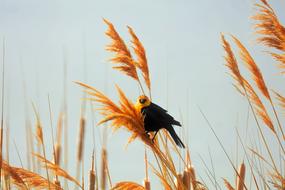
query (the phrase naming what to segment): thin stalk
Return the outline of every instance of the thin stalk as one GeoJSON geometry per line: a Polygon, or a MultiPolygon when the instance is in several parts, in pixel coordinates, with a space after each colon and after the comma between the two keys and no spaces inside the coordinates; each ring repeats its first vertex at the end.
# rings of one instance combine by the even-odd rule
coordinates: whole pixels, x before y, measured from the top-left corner
{"type": "Polygon", "coordinates": [[[243,142],[242,141],[238,131],[236,127],[236,129],[238,138],[241,144],[244,151],[247,162],[249,163],[251,174],[254,180],[255,185],[257,189],[258,190],[259,190],[259,188],[256,178],[254,174],[254,172],[252,168],[252,166],[250,162],[250,160],[247,153],[243,142]]]}
{"type": "MultiPolygon", "coordinates": [[[[68,133],[68,121],[67,104],[67,62],[68,64],[67,59],[66,50],[67,49],[63,48],[64,73],[64,94],[63,98],[64,106],[63,104],[64,122],[64,169],[67,170],[68,168],[68,133]]],[[[66,178],[64,181],[64,189],[68,189],[68,183],[66,178]]]]}
{"type": "MultiPolygon", "coordinates": [[[[45,162],[46,169],[46,173],[47,177],[49,190],[51,190],[50,182],[48,169],[47,162],[45,162]]],[[[46,157],[46,153],[44,144],[44,140],[43,139],[42,144],[43,152],[45,160],[47,160],[46,157]]]]}
{"type": "Polygon", "coordinates": [[[213,173],[213,176],[215,184],[215,189],[217,190],[218,183],[217,182],[215,171],[213,161],[211,152],[209,148],[208,149],[210,159],[211,163],[210,161],[212,170],[213,173]]]}
{"type": "Polygon", "coordinates": [[[208,177],[212,183],[213,187],[214,185],[216,189],[219,188],[221,190],[221,188],[219,184],[217,182],[215,178],[216,178],[214,172],[214,170],[212,173],[209,167],[207,165],[205,161],[199,153],[198,157],[199,156],[203,164],[206,169],[206,173],[208,177]]]}
{"type": "Polygon", "coordinates": [[[137,80],[141,90],[142,90],[142,92],[145,96],[145,93],[141,83],[139,79],[137,80]]]}
{"type": "MultiPolygon", "coordinates": [[[[56,157],[55,149],[54,138],[53,129],[52,116],[52,112],[51,107],[49,94],[48,97],[49,110],[50,120],[50,126],[52,139],[53,149],[54,164],[57,158],[56,157]]],[[[56,181],[58,181],[58,176],[56,173],[56,181]]]]}
{"type": "MultiPolygon", "coordinates": [[[[225,149],[225,148],[220,140],[217,135],[209,121],[206,117],[205,115],[199,107],[200,112],[207,123],[210,129],[216,138],[222,149],[230,163],[234,170],[237,176],[240,178],[239,172],[236,169],[233,162],[232,161],[229,156],[225,149]]],[[[248,190],[245,184],[244,183],[243,181],[243,185],[246,190],[248,190]]]]}
{"type": "Polygon", "coordinates": [[[148,174],[148,163],[147,159],[148,161],[147,157],[146,146],[145,149],[144,156],[145,166],[145,170],[146,180],[148,180],[149,179],[148,174]]]}
{"type": "Polygon", "coordinates": [[[109,169],[108,163],[106,166],[106,170],[109,183],[110,187],[111,189],[112,187],[112,183],[110,174],[109,169]]]}
{"type": "MultiPolygon", "coordinates": [[[[8,123],[7,122],[10,120],[6,118],[6,159],[6,160],[9,165],[10,160],[9,155],[10,157],[9,152],[9,151],[10,145],[9,147],[10,139],[10,128],[8,123]]],[[[7,189],[8,190],[12,189],[10,187],[10,176],[6,175],[4,175],[5,186],[7,189]]],[[[8,110],[7,112],[9,113],[8,110]]]]}
{"type": "Polygon", "coordinates": [[[4,115],[4,91],[5,87],[4,89],[5,81],[4,83],[5,77],[4,78],[5,71],[4,73],[5,65],[5,37],[3,40],[3,54],[2,71],[2,100],[1,117],[1,128],[0,132],[1,137],[0,142],[1,140],[0,144],[1,148],[0,146],[0,189],[2,186],[2,161],[3,157],[2,153],[3,143],[3,134],[4,122],[3,124],[4,117],[3,119],[4,115]]]}
{"type": "Polygon", "coordinates": [[[259,123],[256,115],[252,104],[249,98],[247,91],[244,86],[243,86],[245,93],[247,99],[253,114],[255,120],[259,131],[263,142],[269,155],[275,170],[278,171],[276,166],[272,155],[269,148],[263,133],[261,127],[259,123]]]}
{"type": "MultiPolygon", "coordinates": [[[[283,141],[284,139],[285,141],[285,137],[280,121],[274,105],[271,99],[270,98],[270,103],[271,105],[275,116],[278,124],[278,126],[282,134],[283,141]]],[[[276,136],[280,146],[283,152],[284,155],[285,153],[285,151],[281,142],[281,141],[278,136],[276,132],[275,134],[276,136]]]]}
{"type": "Polygon", "coordinates": [[[17,155],[18,157],[22,168],[24,168],[22,160],[17,146],[15,140],[13,140],[13,141],[17,155]]]}
{"type": "Polygon", "coordinates": [[[82,190],[86,189],[85,188],[84,177],[84,159],[82,159],[82,177],[81,175],[82,181],[82,190]]]}

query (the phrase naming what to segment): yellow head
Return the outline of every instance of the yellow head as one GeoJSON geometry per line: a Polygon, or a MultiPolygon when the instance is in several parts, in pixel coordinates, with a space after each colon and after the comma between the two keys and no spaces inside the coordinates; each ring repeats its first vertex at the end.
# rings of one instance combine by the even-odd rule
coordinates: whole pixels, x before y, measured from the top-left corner
{"type": "Polygon", "coordinates": [[[150,99],[146,96],[144,95],[142,95],[138,97],[135,107],[136,107],[136,109],[140,111],[141,109],[150,105],[151,103],[150,99]]]}

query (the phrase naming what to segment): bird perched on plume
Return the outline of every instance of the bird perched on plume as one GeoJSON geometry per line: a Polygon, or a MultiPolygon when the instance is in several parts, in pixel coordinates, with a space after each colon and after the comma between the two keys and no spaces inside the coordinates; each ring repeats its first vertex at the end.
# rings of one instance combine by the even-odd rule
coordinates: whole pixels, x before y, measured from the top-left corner
{"type": "Polygon", "coordinates": [[[167,113],[167,110],[164,109],[154,103],[152,103],[148,97],[144,95],[142,95],[138,97],[135,107],[143,116],[144,118],[144,127],[147,134],[150,132],[155,132],[155,134],[152,139],[153,141],[155,137],[159,130],[163,128],[167,130],[177,145],[178,146],[182,148],[185,148],[185,146],[181,140],[176,133],[172,125],[174,125],[181,126],[180,122],[176,121],[172,116],[167,113]]]}

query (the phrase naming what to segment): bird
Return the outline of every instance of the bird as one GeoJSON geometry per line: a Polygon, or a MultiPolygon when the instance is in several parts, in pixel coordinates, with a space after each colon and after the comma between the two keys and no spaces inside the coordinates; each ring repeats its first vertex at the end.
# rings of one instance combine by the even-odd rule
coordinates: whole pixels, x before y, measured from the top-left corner
{"type": "Polygon", "coordinates": [[[181,148],[185,148],[185,146],[174,130],[173,125],[180,126],[181,126],[180,122],[175,120],[172,116],[168,114],[167,110],[152,102],[151,101],[146,95],[140,95],[137,99],[135,106],[136,110],[142,114],[144,122],[144,126],[146,134],[150,132],[155,132],[154,137],[153,135],[152,141],[154,140],[156,135],[160,129],[164,128],[168,131],[178,147],[179,146],[181,148]]]}

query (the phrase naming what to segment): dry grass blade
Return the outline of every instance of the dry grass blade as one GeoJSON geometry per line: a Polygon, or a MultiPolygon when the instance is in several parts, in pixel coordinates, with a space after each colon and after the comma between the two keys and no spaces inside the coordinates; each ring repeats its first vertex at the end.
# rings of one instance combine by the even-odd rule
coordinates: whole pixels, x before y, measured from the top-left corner
{"type": "Polygon", "coordinates": [[[134,32],[132,28],[128,26],[128,29],[130,34],[132,38],[133,48],[135,53],[137,57],[137,64],[136,64],[141,71],[143,75],[144,79],[149,90],[150,92],[151,87],[151,83],[150,78],[149,71],[146,54],[145,50],[142,44],[134,32]]]}
{"type": "Polygon", "coordinates": [[[236,37],[232,36],[232,37],[234,40],[240,51],[239,50],[240,56],[241,58],[251,73],[252,77],[255,82],[257,86],[265,97],[269,100],[271,100],[269,93],[261,72],[259,68],[252,57],[248,51],[243,45],[236,37]]]}
{"type": "Polygon", "coordinates": [[[125,43],[115,29],[112,23],[104,19],[104,22],[108,25],[108,29],[106,33],[106,35],[110,37],[112,39],[112,43],[106,47],[106,50],[116,53],[116,55],[110,60],[114,63],[119,64],[119,66],[114,66],[113,68],[119,70],[129,76],[138,81],[139,80],[138,75],[136,69],[135,63],[133,59],[129,50],[125,44],[125,43]]]}
{"type": "Polygon", "coordinates": [[[41,176],[37,174],[24,169],[10,166],[6,163],[4,162],[2,163],[3,169],[4,171],[10,175],[13,181],[12,183],[19,187],[20,188],[28,189],[29,188],[34,188],[49,189],[47,188],[54,189],[62,189],[41,176]]]}
{"type": "Polygon", "coordinates": [[[262,155],[253,149],[251,148],[249,148],[250,151],[261,160],[267,164],[272,168],[274,168],[262,155]]]}
{"type": "Polygon", "coordinates": [[[245,172],[245,165],[246,164],[242,163],[239,168],[239,176],[236,176],[236,186],[237,190],[243,190],[244,188],[245,172]]]}
{"type": "Polygon", "coordinates": [[[138,184],[133,182],[126,181],[124,182],[120,182],[116,184],[115,185],[111,190],[144,190],[146,189],[142,186],[138,184]]]}
{"type": "Polygon", "coordinates": [[[162,184],[165,190],[172,190],[173,188],[172,189],[171,185],[166,178],[166,176],[162,175],[159,171],[154,168],[152,164],[150,164],[150,166],[154,173],[160,180],[160,181],[162,184]]]}
{"type": "Polygon", "coordinates": [[[227,189],[230,190],[235,190],[228,180],[227,180],[223,178],[224,183],[227,189]]]}
{"type": "Polygon", "coordinates": [[[68,172],[67,172],[61,168],[57,165],[51,162],[40,155],[33,153],[34,156],[38,158],[38,160],[47,165],[47,168],[53,171],[55,174],[56,175],[60,176],[73,182],[79,186],[80,187],[81,187],[80,183],[74,178],[69,175],[68,172]]]}

